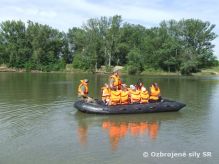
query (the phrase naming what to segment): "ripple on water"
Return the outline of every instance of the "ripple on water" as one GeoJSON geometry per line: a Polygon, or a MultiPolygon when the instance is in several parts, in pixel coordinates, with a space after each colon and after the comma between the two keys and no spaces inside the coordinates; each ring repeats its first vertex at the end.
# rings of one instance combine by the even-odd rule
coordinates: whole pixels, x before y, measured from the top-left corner
{"type": "Polygon", "coordinates": [[[64,108],[61,106],[72,105],[72,102],[68,102],[60,100],[49,104],[35,104],[29,105],[24,103],[20,104],[12,104],[0,103],[0,132],[0,142],[3,142],[4,140],[22,135],[28,132],[29,133],[37,133],[37,124],[41,123],[42,125],[44,119],[47,117],[48,113],[52,112],[57,109],[59,110],[64,108]]]}

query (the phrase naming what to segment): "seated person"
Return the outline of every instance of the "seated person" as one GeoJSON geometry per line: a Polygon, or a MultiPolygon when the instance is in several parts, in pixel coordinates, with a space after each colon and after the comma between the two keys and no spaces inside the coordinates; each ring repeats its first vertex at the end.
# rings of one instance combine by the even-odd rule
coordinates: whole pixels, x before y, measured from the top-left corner
{"type": "Polygon", "coordinates": [[[148,103],[149,101],[149,94],[146,88],[144,87],[142,87],[140,93],[141,98],[140,103],[145,104],[143,103],[148,103]]]}
{"type": "Polygon", "coordinates": [[[105,83],[103,88],[102,86],[102,100],[107,106],[109,104],[110,98],[110,88],[108,84],[106,83],[105,83]]]}
{"type": "Polygon", "coordinates": [[[129,91],[126,84],[122,84],[122,90],[119,92],[121,92],[120,99],[120,103],[123,104],[129,104],[129,91]]]}
{"type": "Polygon", "coordinates": [[[136,89],[137,88],[133,85],[130,85],[130,91],[129,89],[130,95],[130,101],[132,104],[135,103],[140,103],[140,99],[141,99],[140,95],[140,91],[136,89]]]}
{"type": "Polygon", "coordinates": [[[161,100],[160,91],[160,89],[157,83],[153,83],[150,88],[150,95],[149,102],[157,102],[161,100]]]}
{"type": "Polygon", "coordinates": [[[110,94],[110,98],[109,105],[116,105],[120,104],[120,97],[121,93],[120,90],[119,90],[115,87],[114,86],[111,90],[110,94]]]}

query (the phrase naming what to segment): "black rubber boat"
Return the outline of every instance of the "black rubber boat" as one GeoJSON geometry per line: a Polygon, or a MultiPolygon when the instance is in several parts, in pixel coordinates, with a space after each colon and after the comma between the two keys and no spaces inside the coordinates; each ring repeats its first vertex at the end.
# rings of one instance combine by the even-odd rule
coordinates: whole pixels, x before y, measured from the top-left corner
{"type": "Polygon", "coordinates": [[[76,101],[74,105],[74,107],[78,109],[79,111],[87,113],[104,114],[126,114],[145,113],[165,112],[169,112],[178,111],[186,105],[184,104],[179,102],[173,101],[166,99],[164,99],[160,102],[151,103],[145,104],[135,104],[123,105],[109,106],[105,105],[102,101],[96,100],[96,102],[94,103],[88,103],[82,100],[76,101]]]}

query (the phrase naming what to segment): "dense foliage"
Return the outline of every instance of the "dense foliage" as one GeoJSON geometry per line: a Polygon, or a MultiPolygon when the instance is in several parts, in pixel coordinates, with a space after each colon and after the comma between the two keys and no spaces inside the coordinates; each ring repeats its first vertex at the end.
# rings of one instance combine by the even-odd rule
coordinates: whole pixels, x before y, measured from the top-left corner
{"type": "Polygon", "coordinates": [[[20,68],[33,69],[47,71],[54,70],[58,70],[65,67],[65,63],[71,62],[70,53],[66,48],[68,44],[66,35],[46,25],[43,25],[29,21],[27,27],[25,25],[22,21],[6,21],[1,23],[0,28],[0,63],[6,64],[10,67],[20,68]]]}
{"type": "Polygon", "coordinates": [[[10,67],[32,69],[47,71],[64,69],[66,64],[72,63],[74,68],[96,71],[100,66],[104,65],[108,68],[115,65],[120,65],[125,66],[130,74],[140,73],[145,70],[155,69],[174,72],[179,71],[183,74],[189,74],[214,65],[217,63],[216,58],[213,53],[213,46],[212,41],[217,37],[213,30],[215,25],[195,19],[183,19],[179,21],[172,20],[168,21],[164,21],[160,23],[159,27],[147,28],[140,25],[135,25],[127,23],[123,23],[121,16],[117,15],[109,18],[105,17],[90,19],[80,28],[72,27],[67,33],[61,32],[46,25],[43,25],[29,21],[26,26],[23,21],[5,21],[0,24],[0,64],[6,64],[10,67]]]}

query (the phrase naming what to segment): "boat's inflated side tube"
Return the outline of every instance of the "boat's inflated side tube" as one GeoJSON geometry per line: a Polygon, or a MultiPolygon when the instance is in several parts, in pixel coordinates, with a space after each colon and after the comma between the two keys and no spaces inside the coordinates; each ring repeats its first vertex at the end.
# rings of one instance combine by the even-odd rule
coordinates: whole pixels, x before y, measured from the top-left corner
{"type": "Polygon", "coordinates": [[[102,102],[97,100],[96,103],[88,103],[82,100],[76,101],[74,105],[75,107],[76,108],[82,112],[90,113],[103,114],[125,114],[144,113],[164,112],[178,111],[185,106],[185,104],[178,102],[165,99],[160,102],[144,104],[134,104],[122,105],[108,106],[103,103],[102,102]]]}

